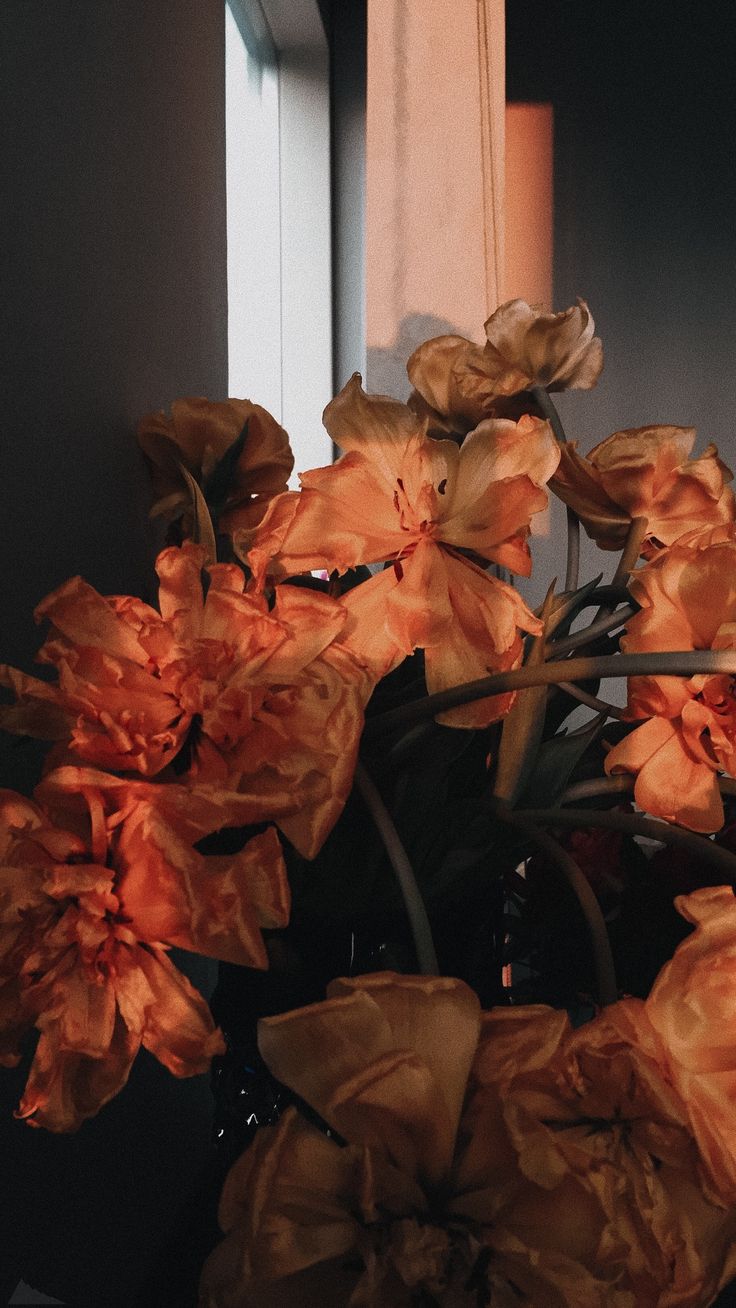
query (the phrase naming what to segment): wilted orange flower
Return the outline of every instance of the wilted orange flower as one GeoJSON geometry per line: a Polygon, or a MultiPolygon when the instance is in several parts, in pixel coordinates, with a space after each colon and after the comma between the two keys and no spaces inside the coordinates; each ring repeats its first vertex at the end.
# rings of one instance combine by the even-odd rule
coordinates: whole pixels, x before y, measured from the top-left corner
{"type": "Polygon", "coordinates": [[[180,788],[123,781],[89,769],[65,768],[48,776],[32,802],[10,791],[0,792],[0,1060],[11,1067],[19,1062],[21,1038],[35,1025],[40,1037],[18,1115],[55,1131],[74,1130],[122,1088],[141,1044],[178,1077],[207,1071],[212,1055],[225,1050],[204,1000],[168,959],[167,950],[171,944],[256,968],[267,966],[260,927],[287,925],[289,898],[283,860],[273,828],[254,838],[239,855],[205,858],[192,845],[222,825],[224,811],[214,798],[180,788]]]}
{"type": "Polygon", "coordinates": [[[562,446],[560,464],[551,485],[557,495],[579,515],[587,532],[602,549],[621,549],[633,517],[646,518],[643,552],[650,554],[658,546],[671,544],[685,533],[735,521],[734,493],[726,484],[733,475],[718,457],[716,447],[711,444],[699,458],[690,458],[696,435],[695,429],[669,426],[653,426],[615,432],[584,457],[578,454],[574,441],[562,446]]]}
{"type": "Polygon", "coordinates": [[[231,824],[239,823],[240,797],[250,815],[241,821],[274,820],[305,855],[313,856],[331,828],[349,793],[370,680],[352,655],[332,643],[346,620],[341,603],[305,588],[281,587],[271,612],[262,597],[244,594],[244,576],[239,566],[219,564],[207,569],[208,589],[203,590],[203,550],[188,541],[182,547],[163,550],[157,561],[160,612],[132,597],[103,597],[78,577],[51,594],[37,609],[37,619],[48,618],[53,626],[38,658],[58,667],[58,686],[0,666],[0,682],[16,692],[20,703],[0,710],[0,725],[11,731],[60,739],[71,757],[113,770],[163,776],[215,785],[230,793],[231,824]],[[252,817],[254,796],[261,796],[260,813],[252,817]]]}
{"type": "MultiPolygon", "coordinates": [[[[630,772],[636,775],[634,798],[642,810],[701,832],[716,832],[723,824],[723,807],[718,786],[718,773],[736,771],[736,703],[733,677],[723,674],[691,677],[636,677],[629,680],[627,717],[649,719],[608,752],[605,765],[607,773],[630,772]]],[[[626,653],[736,648],[736,542],[727,539],[700,548],[678,542],[632,575],[629,589],[642,609],[628,621],[621,647],[626,653]]]]}
{"type": "MultiPolygon", "coordinates": [[[[488,575],[461,551],[527,575],[531,568],[527,542],[530,517],[548,503],[543,486],[557,465],[559,449],[547,423],[527,416],[517,424],[502,420],[484,423],[462,443],[427,439],[424,424],[405,406],[387,397],[365,395],[357,373],[325,411],[325,424],[332,437],[346,452],[334,465],[302,474],[302,492],[288,493],[274,501],[254,537],[239,540],[258,579],[282,577],[321,567],[343,572],[356,565],[387,561],[394,565],[351,590],[342,600],[349,615],[345,638],[381,675],[418,647],[425,649],[427,685],[431,692],[517,665],[522,653],[520,630],[538,633],[542,627],[513,588],[488,575]]],[[[445,719],[458,727],[484,725],[508,711],[514,696],[499,696],[452,711],[445,719]]]]}
{"type": "Polygon", "coordinates": [[[699,1308],[711,1301],[736,1270],[736,1215],[703,1197],[699,1182],[697,1151],[690,1132],[687,1111],[650,1044],[651,1030],[641,1001],[623,1001],[573,1032],[564,1014],[543,1007],[496,1010],[485,1015],[472,1077],[475,1087],[464,1118],[475,1128],[476,1148],[467,1154],[469,1184],[476,1187],[485,1172],[496,1190],[497,1210],[486,1238],[520,1292],[520,1302],[554,1308],[618,1305],[699,1308]]]}
{"type": "Polygon", "coordinates": [[[190,397],[173,401],[170,418],[162,412],[149,415],[140,421],[137,433],[138,440],[149,461],[156,500],[150,514],[173,519],[185,514],[189,506],[189,492],[177,465],[181,463],[204,489],[216,467],[240,436],[247,423],[247,433],[243,447],[235,463],[219,525],[223,531],[255,525],[260,519],[270,498],[285,489],[294,464],[287,434],[266,409],[241,398],[215,402],[200,397],[190,397]]]}
{"type": "Polygon", "coordinates": [[[584,301],[559,314],[543,314],[518,298],[499,307],[485,324],[487,342],[483,348],[460,336],[442,336],[423,343],[410,358],[406,369],[416,393],[409,403],[430,418],[431,426],[462,434],[476,427],[482,420],[499,416],[516,417],[520,414],[509,408],[508,398],[538,385],[554,391],[572,388],[588,389],[595,385],[602,368],[602,344],[594,335],[594,322],[584,301]]]}
{"type": "Polygon", "coordinates": [[[382,974],[332,982],[326,1002],[260,1022],[259,1045],[270,1070],[312,1106],[347,1143],[343,1148],[290,1108],[275,1128],[265,1128],[227,1176],[219,1218],[227,1237],[205,1264],[201,1302],[209,1308],[273,1305],[328,1308],[409,1305],[423,1292],[444,1303],[474,1308],[486,1275],[475,1225],[454,1216],[451,1174],[466,1083],[477,1040],[480,1007],[474,994],[461,981],[382,974]]]}
{"type": "Polygon", "coordinates": [[[706,887],[675,899],[675,906],[686,919],[695,924],[695,929],[678,947],[672,959],[663,967],[645,1004],[646,1013],[660,1043],[667,1074],[685,1104],[691,1127],[702,1157],[709,1187],[725,1204],[736,1204],[736,987],[736,900],[732,886],[706,887]]]}
{"type": "Polygon", "coordinates": [[[459,981],[381,974],[334,982],[327,1001],[260,1023],[260,1049],[271,1072],[312,1107],[343,1146],[289,1108],[277,1126],[263,1129],[227,1177],[219,1210],[226,1239],[207,1260],[202,1281],[202,1308],[407,1308],[426,1299],[448,1308],[494,1305],[554,1308],[703,1308],[736,1270],[736,1215],[702,1197],[697,1177],[697,1155],[684,1104],[646,1043],[653,1035],[640,1001],[625,1001],[574,1033],[565,1014],[537,1005],[480,1015],[474,995],[459,981]]]}

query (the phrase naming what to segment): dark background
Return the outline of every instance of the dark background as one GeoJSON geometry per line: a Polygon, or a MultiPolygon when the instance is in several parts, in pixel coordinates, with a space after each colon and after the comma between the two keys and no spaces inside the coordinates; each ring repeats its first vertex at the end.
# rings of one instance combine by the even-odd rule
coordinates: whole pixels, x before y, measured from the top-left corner
{"type": "MultiPolygon", "coordinates": [[[[595,391],[561,394],[558,404],[570,435],[584,452],[616,430],[659,423],[698,427],[698,452],[713,440],[730,466],[736,469],[736,221],[736,100],[733,73],[736,50],[736,13],[728,0],[705,0],[697,5],[678,0],[619,0],[609,4],[586,0],[507,0],[507,98],[552,102],[554,113],[554,303],[558,311],[585,297],[604,343],[605,367],[595,391]]],[[[561,570],[559,545],[537,540],[534,547],[536,580],[531,589],[535,601],[543,596],[550,577],[561,570]]],[[[609,560],[591,549],[584,559],[583,576],[592,576],[609,560]]],[[[553,541],[562,538],[564,515],[555,504],[553,541]]]]}
{"type": "MultiPolygon", "coordinates": [[[[54,586],[78,571],[102,591],[146,592],[150,579],[146,481],[131,433],[139,416],[184,394],[227,394],[224,169],[223,6],[218,0],[5,0],[0,8],[0,123],[2,127],[2,477],[0,481],[2,658],[29,669],[37,641],[31,609],[54,586]]],[[[654,422],[693,423],[732,460],[736,457],[733,398],[736,369],[734,230],[736,109],[731,3],[592,3],[588,0],[508,0],[508,79],[511,98],[552,100],[555,110],[555,298],[558,309],[585,295],[606,343],[607,367],[595,393],[563,397],[562,412],[585,450],[617,428],[654,422]]],[[[77,1308],[129,1308],[211,1157],[209,1089],[205,1078],[178,1083],[142,1056],[124,1093],[74,1137],[53,1137],[11,1120],[23,1080],[21,1071],[2,1075],[0,1117],[3,1162],[0,1301],[5,1303],[20,1278],[77,1308]]],[[[364,5],[335,2],[333,35],[339,211],[344,219],[336,244],[338,287],[338,374],[354,346],[356,293],[349,266],[356,247],[356,122],[361,102],[364,5]]],[[[33,748],[5,739],[0,751],[0,784],[23,789],[37,764],[33,748]]],[[[537,573],[543,590],[551,569],[538,549],[537,573]]]]}

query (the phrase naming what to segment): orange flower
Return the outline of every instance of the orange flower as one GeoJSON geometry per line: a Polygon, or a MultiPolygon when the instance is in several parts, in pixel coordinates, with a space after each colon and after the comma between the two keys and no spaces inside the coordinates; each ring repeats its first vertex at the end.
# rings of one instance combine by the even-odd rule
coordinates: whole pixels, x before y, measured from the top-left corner
{"type": "Polygon", "coordinates": [[[668,1076],[686,1106],[692,1131],[698,1144],[709,1188],[726,1204],[736,1204],[736,982],[736,900],[731,886],[707,887],[674,899],[678,911],[696,926],[661,971],[645,1004],[647,1015],[659,1041],[668,1076]]]}
{"type": "Polygon", "coordinates": [[[230,823],[274,819],[307,857],[314,854],[333,825],[349,792],[370,679],[348,652],[331,643],[347,618],[342,605],[326,596],[297,587],[281,587],[272,611],[262,598],[244,594],[244,576],[239,566],[220,564],[208,569],[209,588],[202,591],[203,550],[189,542],[162,552],[157,561],[160,613],[133,597],[104,598],[77,577],[54,592],[37,608],[37,618],[49,618],[53,628],[38,658],[59,668],[58,686],[0,666],[0,682],[15,690],[20,703],[0,710],[0,724],[12,731],[62,739],[72,757],[114,770],[160,776],[168,765],[173,776],[230,791],[230,823]],[[261,796],[260,811],[253,817],[253,796],[261,796]]]}
{"type": "Polygon", "coordinates": [[[276,1126],[263,1129],[226,1179],[219,1214],[226,1238],[207,1260],[202,1281],[202,1308],[407,1308],[426,1299],[449,1308],[475,1308],[483,1304],[554,1308],[703,1307],[736,1270],[736,1215],[703,1198],[697,1181],[697,1154],[684,1105],[646,1043],[654,1037],[640,1001],[626,1001],[574,1033],[565,1014],[541,1006],[498,1010],[480,1017],[476,999],[460,981],[383,973],[334,982],[327,1001],[260,1023],[260,1048],[270,1070],[318,1113],[332,1134],[324,1134],[291,1107],[276,1126]]]}
{"type": "Polygon", "coordinates": [[[150,514],[173,519],[186,514],[189,504],[188,490],[177,465],[181,463],[203,488],[219,463],[248,425],[243,448],[236,461],[223,512],[218,521],[223,531],[231,531],[236,527],[254,526],[261,518],[269,499],[285,489],[294,464],[286,432],[264,408],[247,400],[233,399],[217,403],[197,396],[173,401],[170,418],[162,412],[148,415],[139,423],[137,438],[149,461],[156,500],[150,514]]]}
{"type": "Polygon", "coordinates": [[[20,1058],[19,1040],[34,1025],[41,1034],[18,1115],[55,1131],[74,1130],[122,1088],[141,1044],[178,1077],[206,1072],[212,1055],[225,1050],[204,1000],[166,957],[171,944],[250,966],[267,966],[260,927],[287,925],[289,898],[282,856],[273,829],[253,839],[238,856],[207,858],[193,848],[194,841],[223,825],[223,809],[214,799],[179,788],[126,782],[89,769],[65,768],[49,775],[37,792],[38,804],[7,791],[0,792],[0,1048],[3,1063],[14,1066],[20,1058]]]}
{"type": "Polygon", "coordinates": [[[579,515],[587,532],[602,549],[621,549],[633,517],[647,518],[644,553],[651,554],[658,546],[671,544],[685,533],[735,521],[734,493],[725,484],[733,475],[718,457],[716,447],[711,444],[699,458],[690,458],[696,434],[693,428],[654,426],[615,432],[583,458],[577,452],[574,441],[562,447],[560,465],[551,484],[556,494],[579,515]]]}
{"type": "MultiPolygon", "coordinates": [[[[344,571],[361,563],[392,562],[394,566],[348,592],[343,601],[349,615],[345,638],[382,675],[417,647],[425,649],[427,684],[431,691],[517,665],[522,655],[520,629],[538,633],[542,627],[513,589],[488,575],[460,551],[465,550],[527,576],[531,568],[527,540],[530,517],[548,503],[543,486],[558,463],[558,447],[547,423],[526,417],[517,424],[504,420],[485,422],[462,443],[428,440],[423,425],[405,406],[386,397],[365,395],[357,374],[325,411],[325,426],[346,453],[334,465],[301,475],[302,492],[288,493],[273,502],[254,538],[235,538],[241,549],[251,546],[248,559],[257,577],[282,577],[320,567],[344,571]]],[[[459,726],[485,725],[507,712],[514,696],[500,696],[453,711],[445,720],[459,726]]]]}
{"type": "Polygon", "coordinates": [[[590,389],[596,382],[603,366],[601,341],[594,337],[594,324],[584,300],[561,313],[545,315],[518,298],[499,307],[485,324],[487,342],[483,348],[460,336],[441,336],[421,344],[408,361],[407,372],[416,392],[409,403],[429,419],[433,427],[449,432],[464,433],[476,427],[482,420],[499,416],[516,417],[520,414],[509,407],[508,398],[537,385],[555,391],[570,388],[590,389]]]}
{"type": "MultiPolygon", "coordinates": [[[[734,678],[722,674],[687,677],[636,677],[629,680],[627,717],[650,719],[608,752],[605,765],[607,773],[630,772],[636,775],[634,796],[638,805],[647,812],[702,832],[714,832],[723,825],[723,808],[717,781],[719,771],[733,772],[736,768],[736,702],[733,695],[734,678]]],[[[642,610],[629,620],[621,647],[628,653],[736,648],[736,541],[726,540],[699,547],[678,543],[654,557],[650,563],[633,574],[629,587],[642,610]]]]}
{"type": "Polygon", "coordinates": [[[466,1083],[477,1040],[480,1007],[474,994],[460,981],[380,974],[331,983],[328,1001],[260,1022],[259,1045],[270,1070],[304,1099],[347,1144],[343,1148],[289,1108],[276,1127],[264,1129],[229,1174],[222,1197],[219,1219],[228,1236],[205,1264],[201,1302],[209,1308],[242,1305],[342,1308],[346,1305],[410,1305],[421,1293],[471,1308],[479,1301],[471,1283],[475,1271],[483,1284],[482,1249],[472,1225],[453,1218],[451,1174],[466,1083]]]}
{"type": "Polygon", "coordinates": [[[525,1303],[560,1308],[616,1304],[698,1308],[709,1303],[736,1270],[736,1214],[703,1197],[697,1172],[698,1155],[689,1128],[687,1111],[651,1046],[651,1030],[641,1001],[623,1001],[573,1033],[564,1014],[543,1007],[497,1010],[485,1016],[472,1077],[477,1085],[463,1119],[475,1129],[476,1148],[468,1154],[464,1181],[473,1189],[485,1174],[496,1192],[497,1210],[486,1239],[525,1303]]]}

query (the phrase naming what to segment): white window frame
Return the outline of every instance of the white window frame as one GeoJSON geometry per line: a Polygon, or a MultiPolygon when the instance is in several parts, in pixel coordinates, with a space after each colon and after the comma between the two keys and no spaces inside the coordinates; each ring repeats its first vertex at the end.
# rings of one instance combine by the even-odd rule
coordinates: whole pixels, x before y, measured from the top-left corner
{"type": "MultiPolygon", "coordinates": [[[[277,53],[279,84],[281,361],[282,365],[281,412],[276,415],[289,434],[295,457],[295,473],[331,462],[331,444],[321,423],[322,411],[333,395],[330,114],[329,48],[316,0],[260,0],[260,7],[277,53]]],[[[258,0],[230,0],[231,9],[258,7],[258,0]]],[[[258,403],[257,394],[248,397],[258,403]]]]}

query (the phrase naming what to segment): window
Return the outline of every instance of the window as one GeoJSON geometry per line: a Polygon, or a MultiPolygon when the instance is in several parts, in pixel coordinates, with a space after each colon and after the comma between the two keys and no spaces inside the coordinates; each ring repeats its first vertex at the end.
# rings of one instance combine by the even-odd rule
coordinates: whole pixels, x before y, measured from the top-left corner
{"type": "Polygon", "coordinates": [[[322,409],[332,396],[331,252],[329,121],[329,68],[327,42],[315,0],[228,0],[226,11],[226,114],[229,394],[264,404],[289,431],[298,471],[330,462],[332,446],[321,424],[322,409]]]}

